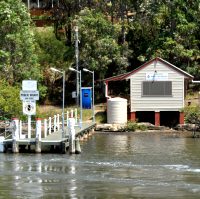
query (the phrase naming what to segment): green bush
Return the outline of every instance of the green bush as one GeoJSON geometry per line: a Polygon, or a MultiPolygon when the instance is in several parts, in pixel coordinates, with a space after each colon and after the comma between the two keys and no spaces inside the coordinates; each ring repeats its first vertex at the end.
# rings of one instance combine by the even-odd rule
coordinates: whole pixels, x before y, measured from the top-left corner
{"type": "Polygon", "coordinates": [[[128,121],[126,126],[124,127],[123,131],[133,131],[133,132],[137,130],[139,130],[143,131],[147,130],[147,127],[138,123],[134,122],[128,121]]]}
{"type": "Polygon", "coordinates": [[[196,124],[200,124],[200,107],[198,106],[189,106],[184,108],[185,118],[185,122],[187,123],[196,124]]]}
{"type": "Polygon", "coordinates": [[[0,80],[0,112],[1,116],[11,119],[9,118],[14,117],[20,117],[22,114],[22,103],[20,99],[20,91],[18,87],[9,85],[5,80],[0,80]]]}
{"type": "Polygon", "coordinates": [[[100,111],[102,112],[97,112],[95,115],[96,124],[97,123],[106,123],[107,121],[107,116],[106,111],[100,111]]]}

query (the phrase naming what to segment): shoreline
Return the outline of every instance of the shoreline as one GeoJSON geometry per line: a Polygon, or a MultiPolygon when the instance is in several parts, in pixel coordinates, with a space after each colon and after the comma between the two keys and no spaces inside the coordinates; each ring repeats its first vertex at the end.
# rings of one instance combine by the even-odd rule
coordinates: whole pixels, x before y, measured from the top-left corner
{"type": "Polygon", "coordinates": [[[165,128],[162,127],[161,129],[149,129],[142,131],[143,130],[128,131],[124,131],[117,128],[110,128],[110,125],[108,124],[101,125],[103,124],[96,126],[95,131],[97,133],[107,133],[124,134],[122,133],[127,134],[144,135],[154,135],[158,134],[164,136],[176,138],[200,138],[200,132],[195,132],[191,130],[180,130],[165,128]]]}

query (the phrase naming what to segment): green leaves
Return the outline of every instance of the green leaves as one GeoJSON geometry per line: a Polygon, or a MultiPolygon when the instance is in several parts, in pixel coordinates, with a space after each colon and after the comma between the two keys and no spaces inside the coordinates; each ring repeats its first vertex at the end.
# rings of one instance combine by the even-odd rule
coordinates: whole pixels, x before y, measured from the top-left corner
{"type": "Polygon", "coordinates": [[[0,31],[1,35],[0,40],[0,73],[0,77],[6,77],[7,81],[8,81],[12,84],[16,84],[21,81],[25,78],[30,78],[35,79],[38,75],[36,54],[34,53],[35,49],[34,39],[33,34],[31,28],[31,21],[30,16],[24,4],[19,0],[6,0],[4,1],[0,1],[0,31]]]}
{"type": "MultiPolygon", "coordinates": [[[[127,49],[124,44],[124,46],[118,44],[118,40],[120,33],[121,25],[117,23],[114,26],[111,22],[104,14],[95,10],[85,9],[81,11],[79,16],[77,16],[75,21],[79,27],[80,31],[79,36],[80,34],[80,56],[82,67],[85,67],[91,70],[95,70],[99,75],[101,79],[105,78],[106,73],[113,62],[116,68],[113,68],[113,73],[116,73],[116,70],[119,67],[123,64],[127,67],[127,60],[124,55],[127,54],[127,49]]],[[[122,70],[118,70],[117,72],[119,72],[122,70]]]]}
{"type": "Polygon", "coordinates": [[[22,103],[19,96],[19,88],[15,86],[11,86],[4,80],[0,80],[0,110],[1,114],[3,114],[7,117],[9,118],[14,117],[19,117],[22,113],[22,103]]]}

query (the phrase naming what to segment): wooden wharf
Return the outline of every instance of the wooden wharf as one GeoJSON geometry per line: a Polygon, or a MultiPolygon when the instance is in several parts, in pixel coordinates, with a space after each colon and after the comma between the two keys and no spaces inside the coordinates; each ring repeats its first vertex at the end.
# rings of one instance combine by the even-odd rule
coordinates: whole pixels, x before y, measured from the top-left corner
{"type": "MultiPolygon", "coordinates": [[[[64,131],[65,131],[64,135],[66,136],[62,137],[62,128],[57,131],[53,132],[45,137],[42,137],[39,143],[40,147],[39,146],[40,150],[37,150],[37,146],[38,142],[37,138],[33,138],[33,136],[30,137],[32,138],[20,138],[16,140],[13,140],[13,138],[9,139],[5,139],[3,142],[4,152],[11,152],[15,153],[22,152],[22,153],[29,152],[43,152],[62,153],[66,153],[68,148],[69,148],[69,127],[65,126],[64,131]],[[17,150],[15,150],[15,147],[17,147],[17,150]]],[[[96,124],[93,122],[83,122],[80,128],[77,124],[74,126],[75,130],[75,137],[81,139],[86,136],[91,132],[93,132],[96,124]]]]}

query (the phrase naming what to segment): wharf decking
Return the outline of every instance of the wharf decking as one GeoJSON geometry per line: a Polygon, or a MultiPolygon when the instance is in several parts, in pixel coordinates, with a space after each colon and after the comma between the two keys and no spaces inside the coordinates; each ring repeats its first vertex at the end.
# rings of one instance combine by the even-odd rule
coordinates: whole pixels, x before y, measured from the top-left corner
{"type": "MultiPolygon", "coordinates": [[[[41,140],[39,143],[41,148],[41,152],[50,150],[55,149],[55,151],[60,152],[66,151],[66,149],[69,145],[69,130],[67,126],[65,126],[65,135],[66,136],[62,137],[62,129],[58,130],[60,131],[53,132],[46,137],[45,138],[41,138],[41,140]],[[64,150],[63,148],[64,145],[64,150]]],[[[37,140],[38,139],[30,137],[32,138],[27,139],[29,138],[20,139],[16,140],[16,144],[19,149],[19,152],[31,152],[35,150],[37,144],[37,140]]],[[[96,124],[93,122],[83,122],[81,128],[79,126],[75,126],[75,136],[78,137],[83,137],[85,133],[86,134],[87,134],[94,129],[96,124]]],[[[3,141],[4,147],[4,152],[11,151],[13,152],[13,139],[7,139],[3,141]]]]}

